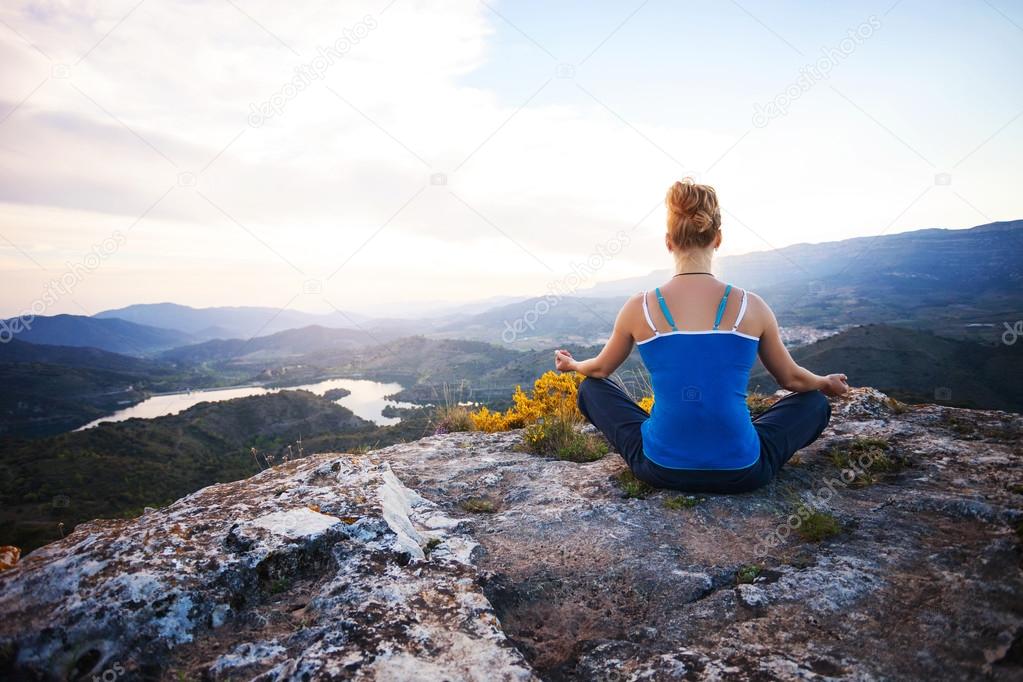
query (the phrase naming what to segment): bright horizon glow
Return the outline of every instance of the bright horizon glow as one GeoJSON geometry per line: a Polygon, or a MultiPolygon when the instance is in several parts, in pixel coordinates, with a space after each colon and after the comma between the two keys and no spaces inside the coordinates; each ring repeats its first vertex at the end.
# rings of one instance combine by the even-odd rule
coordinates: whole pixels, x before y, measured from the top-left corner
{"type": "Polygon", "coordinates": [[[19,315],[43,297],[50,281],[74,274],[73,291],[47,299],[42,314],[88,314],[132,304],[169,301],[192,306],[262,306],[321,312],[421,306],[540,293],[622,232],[630,242],[582,287],[671,266],[662,246],[664,190],[687,173],[717,187],[725,211],[723,255],[934,227],[960,228],[1023,217],[1018,160],[1023,154],[1023,4],[885,2],[844,8],[805,2],[735,2],[683,9],[665,3],[515,2],[380,0],[330,8],[323,3],[213,2],[16,3],[1,9],[0,183],[0,317],[19,315]],[[787,89],[795,94],[781,115],[754,115],[787,89]],[[302,91],[285,93],[283,86],[297,76],[310,82],[302,91]],[[279,111],[258,116],[259,104],[278,96],[279,111]],[[317,56],[333,45],[333,65],[317,56]]]}

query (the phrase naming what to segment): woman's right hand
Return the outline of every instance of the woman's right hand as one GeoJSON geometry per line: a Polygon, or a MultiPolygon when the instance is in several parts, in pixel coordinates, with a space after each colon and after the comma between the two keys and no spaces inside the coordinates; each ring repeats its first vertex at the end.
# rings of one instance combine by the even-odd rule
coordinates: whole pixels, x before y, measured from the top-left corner
{"type": "Polygon", "coordinates": [[[830,374],[823,378],[823,385],[819,388],[827,397],[838,397],[846,393],[850,389],[847,379],[847,375],[838,373],[840,374],[830,374]]]}
{"type": "Polygon", "coordinates": [[[564,372],[576,370],[576,362],[573,358],[570,352],[566,350],[559,349],[555,351],[555,366],[557,371],[564,372]]]}

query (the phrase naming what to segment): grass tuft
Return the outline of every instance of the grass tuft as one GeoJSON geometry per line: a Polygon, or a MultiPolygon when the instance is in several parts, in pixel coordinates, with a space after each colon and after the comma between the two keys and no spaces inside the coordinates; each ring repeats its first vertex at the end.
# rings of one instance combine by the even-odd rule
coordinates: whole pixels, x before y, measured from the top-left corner
{"type": "Polygon", "coordinates": [[[888,397],[887,404],[892,413],[896,415],[900,415],[909,411],[910,407],[906,404],[892,397],[888,397]]]}
{"type": "Polygon", "coordinates": [[[667,509],[675,510],[690,509],[695,507],[705,500],[705,498],[698,498],[694,496],[686,495],[679,495],[681,496],[670,497],[663,502],[663,506],[667,509]]]}
{"type": "Polygon", "coordinates": [[[577,427],[577,421],[568,415],[553,414],[536,423],[527,427],[524,434],[526,449],[533,454],[555,457],[559,459],[580,463],[592,462],[600,459],[609,452],[609,447],[603,438],[594,434],[580,432],[577,427]]]}
{"type": "Polygon", "coordinates": [[[432,551],[438,547],[443,542],[438,538],[430,538],[425,544],[423,548],[424,554],[428,557],[431,555],[432,551]]]}
{"type": "Polygon", "coordinates": [[[810,510],[804,506],[797,512],[802,522],[796,530],[797,534],[805,541],[818,542],[839,534],[842,529],[841,523],[835,516],[829,513],[817,510],[810,510]]]}
{"type": "Polygon", "coordinates": [[[433,417],[434,427],[435,434],[439,434],[470,431],[474,429],[474,423],[471,417],[471,411],[465,406],[455,404],[439,406],[435,409],[433,417]]]}
{"type": "Polygon", "coordinates": [[[656,489],[635,477],[631,470],[627,469],[614,477],[621,488],[626,498],[644,499],[654,493],[656,489]]]}
{"type": "Polygon", "coordinates": [[[831,462],[840,469],[853,471],[855,475],[849,486],[864,486],[873,484],[880,480],[881,475],[894,473],[904,468],[904,462],[890,455],[890,445],[887,439],[876,437],[859,437],[847,442],[838,444],[829,451],[831,462]]]}
{"type": "Polygon", "coordinates": [[[772,396],[755,392],[751,392],[747,395],[746,404],[749,409],[751,417],[755,418],[767,410],[776,400],[772,396]]]}
{"type": "Polygon", "coordinates": [[[497,510],[497,505],[491,500],[485,498],[473,497],[462,501],[459,506],[464,510],[471,513],[495,513],[497,510]]]}

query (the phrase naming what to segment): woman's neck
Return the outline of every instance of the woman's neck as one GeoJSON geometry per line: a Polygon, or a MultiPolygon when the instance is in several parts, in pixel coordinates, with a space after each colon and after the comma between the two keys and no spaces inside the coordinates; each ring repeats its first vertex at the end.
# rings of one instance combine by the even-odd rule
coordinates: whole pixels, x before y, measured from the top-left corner
{"type": "Polygon", "coordinates": [[[712,272],[712,251],[689,252],[675,255],[675,274],[680,274],[690,272],[695,272],[708,273],[712,272]]]}

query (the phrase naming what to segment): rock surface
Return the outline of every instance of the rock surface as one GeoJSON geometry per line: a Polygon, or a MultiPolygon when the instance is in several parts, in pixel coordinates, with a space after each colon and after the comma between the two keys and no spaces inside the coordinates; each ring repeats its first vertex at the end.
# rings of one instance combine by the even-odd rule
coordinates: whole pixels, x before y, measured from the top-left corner
{"type": "Polygon", "coordinates": [[[1020,679],[1023,674],[1023,577],[1019,531],[1023,516],[1023,416],[928,406],[904,408],[867,388],[836,404],[832,423],[821,440],[800,453],[771,486],[736,496],[701,495],[688,505],[664,505],[680,494],[661,490],[641,499],[625,497],[615,477],[626,468],[615,454],[589,465],[539,458],[520,451],[521,434],[454,433],[379,450],[367,456],[318,455],[275,468],[246,481],[212,486],[134,520],[88,523],[63,540],[36,551],[0,576],[0,675],[18,679],[90,679],[112,670],[117,679],[328,679],[563,680],[1020,679]],[[843,475],[838,455],[860,436],[884,451],[889,466],[862,480],[843,475]],[[838,523],[838,533],[817,542],[800,537],[810,526],[807,509],[838,523]]]}
{"type": "Polygon", "coordinates": [[[66,539],[37,550],[0,577],[0,679],[246,679],[275,680],[342,679],[471,679],[528,680],[534,677],[519,652],[508,643],[480,586],[470,557],[477,546],[456,520],[402,485],[386,465],[355,456],[315,456],[270,469],[248,480],[212,486],[134,520],[85,523],[66,539]]]}

